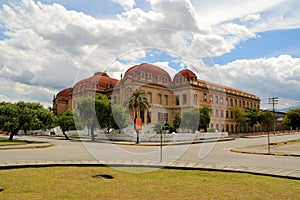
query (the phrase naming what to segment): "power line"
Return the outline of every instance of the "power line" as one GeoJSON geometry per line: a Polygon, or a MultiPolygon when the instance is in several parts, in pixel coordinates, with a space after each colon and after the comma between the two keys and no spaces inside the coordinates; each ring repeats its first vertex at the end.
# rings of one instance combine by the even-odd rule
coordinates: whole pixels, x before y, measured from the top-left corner
{"type": "Polygon", "coordinates": [[[278,103],[278,97],[271,97],[270,99],[269,97],[269,102],[268,102],[271,106],[272,104],[273,109],[273,113],[275,113],[275,105],[279,104],[278,103]]]}

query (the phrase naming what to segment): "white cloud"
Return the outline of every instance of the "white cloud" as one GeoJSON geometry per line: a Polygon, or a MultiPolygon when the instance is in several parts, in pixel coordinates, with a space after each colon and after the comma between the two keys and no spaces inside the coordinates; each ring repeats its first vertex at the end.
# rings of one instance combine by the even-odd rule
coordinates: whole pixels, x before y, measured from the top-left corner
{"type": "MultiPolygon", "coordinates": [[[[126,1],[110,0],[123,6],[124,12],[119,14],[112,18],[104,18],[98,19],[81,12],[71,11],[58,4],[49,5],[29,0],[22,1],[4,6],[0,12],[0,22],[6,38],[0,41],[0,73],[0,78],[13,85],[22,85],[19,89],[26,87],[29,93],[20,93],[26,98],[32,99],[38,97],[32,94],[39,90],[43,95],[39,97],[43,102],[47,98],[51,103],[53,93],[63,88],[72,86],[79,79],[97,71],[103,71],[110,68],[113,77],[117,78],[138,60],[146,56],[147,49],[158,49],[181,58],[191,64],[186,66],[200,66],[199,75],[207,69],[202,62],[202,58],[222,55],[231,51],[240,41],[255,37],[256,31],[282,27],[296,27],[300,18],[296,10],[298,4],[294,1],[275,0],[271,2],[267,0],[255,1],[250,0],[240,1],[221,1],[217,0],[207,1],[169,0],[147,0],[150,6],[148,12],[136,7],[134,0],[126,1]],[[124,65],[118,61],[118,57],[129,63],[124,65]],[[280,20],[275,17],[278,13],[280,20]]],[[[234,66],[250,65],[252,61],[238,61],[228,64],[226,69],[232,68],[231,72],[224,70],[232,79],[231,85],[236,79],[236,75],[249,75],[270,70],[265,66],[269,66],[276,71],[276,81],[294,77],[285,82],[290,85],[297,85],[298,66],[287,70],[274,67],[270,59],[265,59],[265,63],[256,61],[257,67],[253,72],[249,66],[245,72],[234,66]]],[[[156,63],[165,67],[169,67],[168,61],[156,63]]],[[[286,65],[291,66],[285,63],[284,59],[274,58],[276,64],[279,59],[286,65]]],[[[19,96],[16,90],[12,90],[12,96],[19,96]]],[[[236,85],[238,89],[241,85],[236,85]]]]}
{"type": "Polygon", "coordinates": [[[236,19],[240,19],[254,13],[258,13],[263,11],[274,7],[279,5],[284,2],[288,2],[285,0],[275,0],[271,1],[267,0],[242,0],[244,1],[236,0],[218,0],[202,1],[192,0],[192,2],[199,18],[199,24],[207,26],[213,26],[224,22],[229,21],[236,19]]]}
{"type": "MultiPolygon", "coordinates": [[[[256,95],[262,98],[262,105],[265,106],[264,100],[270,97],[277,96],[281,99],[299,99],[300,87],[300,58],[294,58],[288,55],[282,55],[278,57],[265,58],[249,60],[237,60],[228,64],[224,66],[215,66],[215,70],[219,70],[219,71],[223,78],[223,82],[220,83],[232,87],[241,89],[247,91],[256,95]]],[[[296,105],[293,103],[298,103],[298,101],[285,101],[285,105],[289,105],[296,105]]],[[[218,80],[213,76],[208,77],[214,81],[218,80]]],[[[282,109],[284,105],[279,105],[282,109]]]]}
{"type": "Polygon", "coordinates": [[[133,7],[135,4],[135,0],[124,0],[126,1],[122,0],[110,0],[113,2],[117,3],[122,6],[125,10],[129,10],[129,9],[133,8],[133,7]]]}
{"type": "Polygon", "coordinates": [[[246,17],[242,18],[242,21],[246,22],[251,21],[256,21],[260,20],[260,14],[252,14],[248,15],[246,17]]]}

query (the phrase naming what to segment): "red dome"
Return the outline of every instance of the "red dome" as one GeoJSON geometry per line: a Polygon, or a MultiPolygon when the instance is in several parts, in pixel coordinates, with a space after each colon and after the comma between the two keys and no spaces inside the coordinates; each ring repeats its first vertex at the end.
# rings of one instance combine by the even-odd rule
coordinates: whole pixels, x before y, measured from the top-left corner
{"type": "Polygon", "coordinates": [[[56,97],[59,98],[68,98],[70,94],[71,92],[72,94],[72,88],[69,88],[65,89],[59,92],[56,97]]]}
{"type": "Polygon", "coordinates": [[[177,77],[178,78],[185,77],[187,81],[196,80],[197,80],[197,77],[195,73],[188,69],[183,69],[185,70],[182,70],[175,75],[173,80],[175,81],[177,77]]]}
{"type": "Polygon", "coordinates": [[[156,80],[167,78],[167,82],[169,83],[173,81],[172,80],[170,76],[166,71],[161,68],[157,66],[145,63],[141,63],[143,64],[136,65],[128,69],[125,73],[124,78],[129,77],[127,76],[136,77],[140,77],[144,76],[146,79],[147,75],[150,75],[151,73],[151,79],[156,80]],[[144,74],[144,75],[142,74],[143,72],[144,74]]]}
{"type": "Polygon", "coordinates": [[[110,77],[104,72],[98,72],[93,75],[93,76],[82,80],[78,82],[74,85],[74,88],[83,86],[85,87],[89,86],[93,88],[93,87],[97,86],[98,89],[105,89],[113,87],[118,83],[118,80],[110,77]]]}

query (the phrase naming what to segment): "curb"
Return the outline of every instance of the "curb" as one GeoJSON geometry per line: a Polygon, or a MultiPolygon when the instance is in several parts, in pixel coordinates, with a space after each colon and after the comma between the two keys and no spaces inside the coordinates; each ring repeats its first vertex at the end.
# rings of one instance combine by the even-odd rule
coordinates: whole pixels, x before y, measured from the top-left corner
{"type": "Polygon", "coordinates": [[[46,144],[37,145],[33,145],[27,144],[29,145],[12,146],[0,147],[0,150],[10,150],[25,149],[33,149],[42,148],[46,148],[54,146],[54,144],[48,143],[46,144]]]}
{"type": "Polygon", "coordinates": [[[248,151],[244,150],[232,149],[229,151],[237,153],[251,154],[262,155],[266,155],[281,156],[289,156],[296,157],[300,157],[300,155],[298,154],[282,153],[274,153],[260,152],[248,151]]]}
{"type": "MultiPolygon", "coordinates": [[[[202,140],[191,141],[183,142],[164,142],[163,141],[162,146],[175,145],[182,145],[193,144],[204,143],[215,142],[230,141],[235,140],[232,138],[223,138],[225,139],[220,139],[202,140]]],[[[112,141],[112,144],[121,145],[138,146],[161,146],[161,144],[156,142],[157,143],[139,143],[139,144],[132,142],[118,142],[112,141]]]]}
{"type": "Polygon", "coordinates": [[[193,163],[186,163],[181,165],[171,164],[154,164],[135,162],[127,162],[119,163],[115,162],[107,163],[102,163],[98,161],[47,161],[43,162],[35,162],[11,163],[4,165],[0,165],[0,170],[10,169],[29,168],[53,167],[61,166],[61,167],[65,166],[66,167],[70,166],[87,167],[91,166],[92,168],[97,166],[102,167],[134,167],[155,168],[181,170],[194,170],[211,171],[224,172],[241,173],[257,175],[273,177],[290,179],[295,180],[300,180],[299,172],[295,170],[289,173],[282,174],[282,170],[278,169],[276,170],[280,173],[267,173],[265,169],[259,170],[253,170],[240,166],[231,166],[217,167],[207,166],[207,163],[197,165],[193,163]]]}

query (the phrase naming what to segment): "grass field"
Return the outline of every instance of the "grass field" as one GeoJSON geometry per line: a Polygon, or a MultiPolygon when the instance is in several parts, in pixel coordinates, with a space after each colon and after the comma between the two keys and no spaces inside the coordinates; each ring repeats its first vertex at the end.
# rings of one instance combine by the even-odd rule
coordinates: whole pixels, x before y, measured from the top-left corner
{"type": "Polygon", "coordinates": [[[28,144],[28,142],[24,141],[20,141],[16,140],[10,141],[6,138],[4,138],[0,137],[0,146],[13,145],[28,144]]]}
{"type": "MultiPolygon", "coordinates": [[[[203,199],[270,199],[274,200],[279,199],[300,199],[300,180],[295,180],[237,173],[220,172],[193,170],[181,170],[161,169],[146,173],[128,173],[107,167],[49,167],[47,168],[30,168],[20,169],[0,170],[0,199],[104,199],[203,199]],[[98,175],[110,175],[114,179],[98,178],[98,175]]],[[[136,170],[142,170],[139,168],[133,168],[136,170]]]]}

